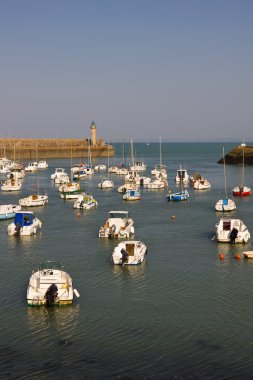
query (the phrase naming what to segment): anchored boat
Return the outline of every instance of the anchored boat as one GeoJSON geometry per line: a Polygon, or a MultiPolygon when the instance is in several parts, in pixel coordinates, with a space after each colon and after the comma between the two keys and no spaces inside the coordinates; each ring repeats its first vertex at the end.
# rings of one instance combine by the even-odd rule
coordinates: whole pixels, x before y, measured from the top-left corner
{"type": "Polygon", "coordinates": [[[143,242],[139,241],[126,241],[119,243],[119,244],[114,250],[112,256],[112,260],[114,264],[119,265],[136,265],[141,263],[145,260],[145,256],[147,252],[147,248],[145,244],[143,242]]]}
{"type": "Polygon", "coordinates": [[[28,212],[23,211],[25,212],[16,212],[14,222],[10,224],[7,228],[8,235],[25,236],[33,235],[34,234],[40,229],[42,225],[41,221],[37,218],[34,218],[34,216],[33,212],[27,211],[28,212]]]}
{"type": "Polygon", "coordinates": [[[37,306],[44,305],[48,306],[55,305],[62,305],[71,304],[73,301],[73,293],[78,297],[80,296],[77,290],[73,288],[72,279],[68,273],[63,270],[63,266],[59,262],[47,261],[40,264],[39,268],[36,269],[32,274],[30,278],[27,290],[27,301],[28,305],[37,306]]]}
{"type": "Polygon", "coordinates": [[[133,227],[134,222],[132,218],[129,217],[128,211],[110,211],[108,217],[107,221],[100,227],[99,233],[99,237],[104,238],[129,238],[133,233],[134,235],[134,225],[133,227]]]}

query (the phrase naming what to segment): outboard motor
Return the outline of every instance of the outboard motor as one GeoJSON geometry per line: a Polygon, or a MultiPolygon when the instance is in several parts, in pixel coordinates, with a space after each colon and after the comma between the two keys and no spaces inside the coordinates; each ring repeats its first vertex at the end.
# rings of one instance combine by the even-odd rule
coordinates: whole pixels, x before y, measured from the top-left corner
{"type": "Polygon", "coordinates": [[[20,223],[17,223],[15,227],[15,229],[16,233],[14,234],[19,235],[20,235],[21,226],[20,223]]]}
{"type": "Polygon", "coordinates": [[[140,181],[140,186],[143,186],[144,182],[143,178],[141,178],[140,181]]]}
{"type": "Polygon", "coordinates": [[[57,298],[58,296],[58,289],[57,285],[53,283],[50,286],[47,290],[45,294],[46,301],[46,305],[49,306],[53,304],[57,298]]]}
{"type": "Polygon", "coordinates": [[[124,249],[122,247],[121,251],[122,257],[122,262],[123,264],[128,262],[128,252],[124,249]]]}
{"type": "Polygon", "coordinates": [[[111,239],[114,238],[115,233],[116,229],[116,226],[113,224],[110,228],[109,234],[109,238],[111,239]]]}
{"type": "Polygon", "coordinates": [[[231,230],[230,237],[230,241],[231,243],[235,243],[235,241],[238,235],[238,231],[235,227],[231,230]]]}

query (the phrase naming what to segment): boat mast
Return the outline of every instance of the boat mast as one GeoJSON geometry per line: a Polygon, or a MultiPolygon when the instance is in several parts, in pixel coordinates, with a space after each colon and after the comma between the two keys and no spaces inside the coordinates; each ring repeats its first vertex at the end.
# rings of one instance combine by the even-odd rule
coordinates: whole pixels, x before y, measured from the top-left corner
{"type": "Polygon", "coordinates": [[[243,165],[242,170],[242,181],[241,185],[244,186],[244,179],[245,175],[244,166],[244,146],[243,144],[243,149],[242,154],[243,152],[242,157],[243,155],[242,167],[243,165]]]}
{"type": "Polygon", "coordinates": [[[225,163],[224,146],[223,149],[223,159],[224,175],[224,184],[225,192],[225,196],[226,200],[228,198],[227,193],[227,187],[226,178],[225,163]]]}
{"type": "Polygon", "coordinates": [[[161,146],[161,136],[159,137],[160,145],[160,168],[161,170],[162,163],[162,159],[161,146]]]}
{"type": "Polygon", "coordinates": [[[133,146],[133,142],[131,137],[131,158],[132,166],[134,166],[134,161],[133,146]]]}

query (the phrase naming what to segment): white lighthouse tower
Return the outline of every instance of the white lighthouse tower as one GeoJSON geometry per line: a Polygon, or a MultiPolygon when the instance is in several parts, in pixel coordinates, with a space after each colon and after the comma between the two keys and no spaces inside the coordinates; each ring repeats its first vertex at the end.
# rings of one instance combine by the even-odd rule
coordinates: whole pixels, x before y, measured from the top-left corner
{"type": "Polygon", "coordinates": [[[91,145],[94,146],[96,145],[97,141],[96,132],[96,128],[97,128],[95,123],[94,120],[93,120],[90,125],[91,135],[91,145]]]}

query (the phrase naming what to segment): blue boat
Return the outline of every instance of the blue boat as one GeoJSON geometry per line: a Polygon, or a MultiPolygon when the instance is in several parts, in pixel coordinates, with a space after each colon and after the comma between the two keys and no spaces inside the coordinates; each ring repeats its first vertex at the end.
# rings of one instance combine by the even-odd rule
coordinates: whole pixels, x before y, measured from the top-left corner
{"type": "Polygon", "coordinates": [[[168,201],[184,201],[189,199],[189,194],[187,190],[183,190],[180,192],[175,193],[171,194],[168,194],[166,197],[168,201]]]}
{"type": "Polygon", "coordinates": [[[125,194],[123,195],[123,199],[129,201],[139,200],[141,199],[141,195],[139,191],[137,190],[127,190],[125,194]]]}
{"type": "Polygon", "coordinates": [[[17,212],[21,210],[21,206],[19,205],[7,204],[9,205],[0,205],[0,220],[4,220],[8,219],[13,218],[15,217],[16,213],[17,212]]]}

